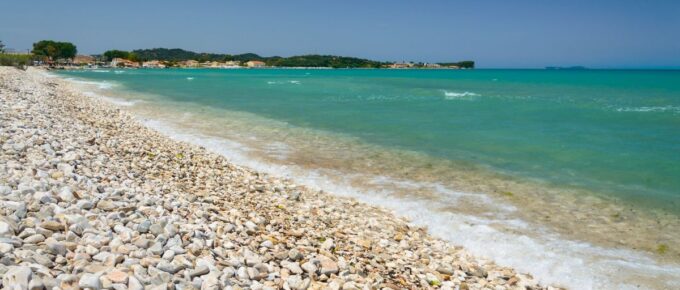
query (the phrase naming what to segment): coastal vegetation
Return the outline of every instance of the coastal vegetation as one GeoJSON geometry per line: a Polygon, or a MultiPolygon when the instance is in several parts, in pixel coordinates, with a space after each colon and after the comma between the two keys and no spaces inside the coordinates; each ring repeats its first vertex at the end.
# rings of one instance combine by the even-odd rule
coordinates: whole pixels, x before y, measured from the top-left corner
{"type": "Polygon", "coordinates": [[[61,42],[50,40],[42,40],[38,42],[33,44],[33,48],[32,52],[35,56],[44,57],[48,58],[50,60],[67,59],[71,59],[75,57],[77,53],[77,49],[75,45],[69,42],[61,42]]]}
{"type": "MultiPolygon", "coordinates": [[[[200,53],[177,48],[170,49],[166,48],[138,49],[130,51],[114,49],[105,51],[102,55],[84,56],[76,58],[77,48],[73,43],[48,40],[42,40],[33,44],[32,55],[3,55],[0,61],[3,65],[29,65],[34,60],[51,65],[55,63],[71,65],[90,65],[104,63],[115,63],[115,66],[124,67],[182,67],[219,67],[223,66],[232,67],[244,66],[253,67],[308,67],[331,68],[466,68],[474,68],[474,61],[467,61],[444,63],[400,63],[384,62],[361,58],[341,56],[312,54],[287,57],[276,56],[266,57],[253,53],[236,54],[200,53]]],[[[0,53],[4,48],[4,44],[0,43],[0,53]]]]}
{"type": "MultiPolygon", "coordinates": [[[[255,61],[266,61],[268,57],[263,57],[254,53],[243,53],[245,54],[230,55],[226,55],[225,57],[225,61],[236,61],[240,62],[255,61]]],[[[275,56],[270,58],[279,58],[275,56]]]]}
{"type": "Polygon", "coordinates": [[[223,61],[234,61],[238,62],[259,61],[265,62],[267,66],[288,67],[322,67],[345,68],[376,68],[381,67],[383,63],[360,58],[325,55],[307,55],[287,57],[271,56],[273,57],[264,57],[254,53],[235,54],[198,53],[181,49],[153,48],[155,49],[138,49],[131,52],[118,50],[110,50],[105,52],[104,56],[107,61],[117,58],[121,58],[133,61],[147,61],[156,60],[170,63],[186,61],[192,60],[200,62],[223,61]]]}
{"type": "Polygon", "coordinates": [[[303,55],[301,56],[294,56],[285,58],[281,57],[276,57],[268,58],[265,62],[268,66],[285,67],[321,67],[344,68],[381,68],[385,63],[359,58],[327,55],[303,55]]]}
{"type": "Polygon", "coordinates": [[[223,61],[229,59],[226,59],[228,55],[223,54],[205,53],[198,53],[181,49],[153,48],[155,49],[142,49],[134,50],[130,53],[140,59],[138,60],[145,61],[155,60],[164,61],[175,62],[191,60],[195,60],[200,62],[211,61],[223,61]]]}
{"type": "Polygon", "coordinates": [[[26,66],[30,64],[32,60],[32,56],[27,54],[10,54],[0,53],[0,66],[9,66],[22,67],[26,66]]]}
{"type": "Polygon", "coordinates": [[[127,59],[133,61],[139,61],[139,59],[137,55],[133,53],[127,51],[117,50],[109,50],[104,53],[103,56],[106,61],[110,61],[114,59],[115,58],[120,58],[127,59]]]}
{"type": "Polygon", "coordinates": [[[31,55],[21,54],[5,54],[5,47],[4,43],[0,39],[0,66],[8,66],[23,67],[31,63],[31,55]]]}
{"type": "MultiPolygon", "coordinates": [[[[139,49],[131,51],[113,50],[106,51],[103,56],[106,61],[110,61],[116,58],[126,59],[135,62],[158,61],[163,62],[166,67],[178,66],[180,62],[195,61],[200,63],[211,62],[236,62],[242,64],[251,61],[259,61],[270,67],[318,67],[341,68],[376,68],[395,67],[391,63],[353,57],[338,56],[330,55],[302,55],[287,57],[276,56],[266,57],[254,53],[234,54],[204,53],[199,53],[177,48],[170,49],[166,48],[155,48],[151,49],[139,49]]],[[[396,67],[405,68],[439,68],[443,67],[462,68],[474,68],[474,61],[463,61],[459,62],[454,62],[434,64],[420,63],[409,63],[396,67]]]]}
{"type": "Polygon", "coordinates": [[[442,66],[446,66],[450,67],[455,66],[461,68],[469,69],[473,69],[475,66],[475,62],[473,61],[471,61],[467,60],[469,61],[465,61],[446,63],[437,63],[442,66]]]}

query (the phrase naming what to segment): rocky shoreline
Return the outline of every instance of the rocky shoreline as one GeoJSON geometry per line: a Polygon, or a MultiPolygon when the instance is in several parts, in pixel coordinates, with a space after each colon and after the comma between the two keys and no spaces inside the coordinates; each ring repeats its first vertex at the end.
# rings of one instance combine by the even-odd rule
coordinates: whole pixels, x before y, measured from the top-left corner
{"type": "Polygon", "coordinates": [[[35,69],[24,71],[0,66],[0,272],[3,289],[18,289],[333,289],[556,289],[541,286],[530,276],[472,256],[464,249],[430,237],[424,228],[418,228],[382,209],[306,188],[231,164],[223,157],[199,147],[175,141],[143,126],[127,113],[112,105],[81,94],[68,83],[35,69]]]}

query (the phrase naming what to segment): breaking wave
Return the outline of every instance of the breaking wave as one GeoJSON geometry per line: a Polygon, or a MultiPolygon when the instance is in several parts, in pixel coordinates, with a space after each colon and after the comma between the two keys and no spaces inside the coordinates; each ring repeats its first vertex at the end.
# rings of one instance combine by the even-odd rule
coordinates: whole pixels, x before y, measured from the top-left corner
{"type": "Polygon", "coordinates": [[[614,110],[618,112],[667,112],[676,113],[680,114],[680,106],[643,106],[641,107],[623,107],[615,108],[614,110]]]}
{"type": "Polygon", "coordinates": [[[270,85],[274,85],[291,84],[300,85],[301,83],[300,81],[296,80],[292,80],[288,81],[267,81],[267,84],[270,85]]]}
{"type": "Polygon", "coordinates": [[[480,95],[473,92],[463,91],[465,92],[460,92],[448,91],[444,90],[443,92],[445,97],[445,99],[449,100],[464,99],[469,99],[472,97],[476,97],[480,95]]]}

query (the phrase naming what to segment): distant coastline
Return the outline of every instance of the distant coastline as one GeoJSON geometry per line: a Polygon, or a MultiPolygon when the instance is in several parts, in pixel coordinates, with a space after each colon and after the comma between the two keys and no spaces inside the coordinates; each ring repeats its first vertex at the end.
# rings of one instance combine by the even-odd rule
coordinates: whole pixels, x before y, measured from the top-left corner
{"type": "Polygon", "coordinates": [[[476,66],[474,61],[468,60],[453,62],[442,62],[436,63],[407,61],[395,62],[374,60],[344,56],[314,54],[285,57],[275,56],[267,57],[252,53],[237,54],[205,53],[199,53],[178,48],[170,49],[165,48],[139,49],[130,51],[118,50],[108,50],[101,54],[87,55],[77,54],[77,48],[73,43],[48,40],[42,40],[34,44],[33,51],[16,54],[2,54],[0,59],[4,65],[10,65],[22,67],[31,65],[36,66],[41,66],[52,69],[101,68],[223,68],[227,69],[240,68],[291,68],[300,69],[323,68],[336,69],[341,68],[364,69],[472,69],[476,66]]]}
{"type": "Polygon", "coordinates": [[[547,70],[587,70],[588,68],[584,66],[570,66],[566,67],[558,66],[549,66],[544,68],[547,70]]]}
{"type": "Polygon", "coordinates": [[[261,70],[333,70],[338,69],[361,70],[372,70],[376,69],[385,70],[470,70],[465,68],[432,67],[393,68],[389,67],[373,68],[366,68],[360,67],[354,68],[350,67],[346,68],[340,67],[341,68],[327,67],[270,67],[266,66],[260,67],[249,67],[245,66],[231,67],[214,67],[204,66],[190,67],[186,66],[166,67],[161,68],[157,67],[114,67],[105,65],[103,66],[59,66],[51,68],[47,68],[48,70],[52,69],[61,70],[89,70],[112,69],[191,69],[195,69],[199,70],[204,69],[210,70],[211,69],[221,69],[248,70],[252,69],[261,70]]]}
{"type": "Polygon", "coordinates": [[[239,67],[256,68],[268,67],[285,68],[400,68],[436,68],[459,69],[469,69],[474,68],[474,61],[467,61],[434,63],[406,61],[396,62],[385,62],[353,57],[315,54],[286,57],[274,56],[266,57],[253,53],[238,54],[234,55],[228,54],[198,53],[181,49],[153,48],[155,49],[140,49],[131,51],[111,50],[105,52],[101,55],[93,55],[94,60],[105,63],[110,62],[111,67],[152,67],[156,68],[177,67],[185,67],[194,68],[198,67],[211,68],[235,68],[239,67]]]}

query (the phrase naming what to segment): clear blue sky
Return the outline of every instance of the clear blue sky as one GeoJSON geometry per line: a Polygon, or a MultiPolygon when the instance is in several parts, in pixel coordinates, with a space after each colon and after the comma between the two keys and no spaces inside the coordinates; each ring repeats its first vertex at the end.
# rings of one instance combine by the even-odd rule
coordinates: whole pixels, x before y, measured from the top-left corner
{"type": "Polygon", "coordinates": [[[37,40],[48,39],[74,42],[81,53],[94,54],[113,48],[126,50],[157,47],[180,48],[204,52],[236,53],[253,52],[267,56],[275,55],[286,56],[311,53],[355,56],[380,60],[437,62],[473,59],[482,67],[540,67],[554,65],[583,65],[593,67],[680,67],[680,0],[602,0],[585,1],[577,0],[419,1],[377,0],[298,1],[294,0],[204,1],[140,0],[95,1],[90,0],[56,1],[10,0],[0,4],[0,38],[9,48],[28,49],[37,40]]]}

